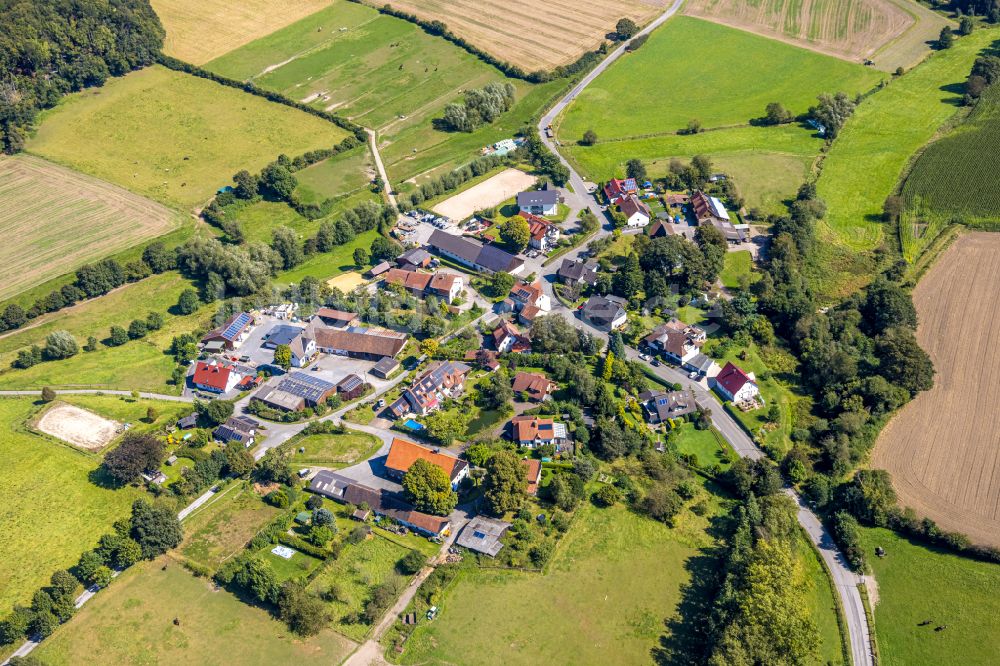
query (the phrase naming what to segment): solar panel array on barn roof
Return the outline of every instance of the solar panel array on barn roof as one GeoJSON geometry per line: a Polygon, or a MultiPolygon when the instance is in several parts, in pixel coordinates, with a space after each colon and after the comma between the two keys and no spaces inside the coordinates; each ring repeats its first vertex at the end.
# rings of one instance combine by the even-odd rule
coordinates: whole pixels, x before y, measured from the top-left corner
{"type": "Polygon", "coordinates": [[[334,389],[335,385],[320,378],[303,373],[295,372],[283,379],[278,385],[278,389],[314,403],[320,402],[323,396],[334,389]]]}
{"type": "Polygon", "coordinates": [[[252,320],[252,316],[247,313],[239,313],[220,335],[227,340],[233,340],[239,337],[240,334],[243,330],[252,320]]]}

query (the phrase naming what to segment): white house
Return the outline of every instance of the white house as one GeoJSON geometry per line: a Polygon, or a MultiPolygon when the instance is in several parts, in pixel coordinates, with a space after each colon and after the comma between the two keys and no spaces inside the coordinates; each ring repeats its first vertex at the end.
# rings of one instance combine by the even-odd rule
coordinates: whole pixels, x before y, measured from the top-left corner
{"type": "Polygon", "coordinates": [[[648,206],[634,195],[630,195],[622,200],[619,206],[626,219],[626,225],[630,228],[640,228],[646,226],[650,221],[652,217],[652,213],[648,206]]]}
{"type": "Polygon", "coordinates": [[[736,404],[758,400],[760,393],[758,385],[750,376],[737,366],[729,362],[715,378],[715,389],[723,398],[736,404]]]}
{"type": "Polygon", "coordinates": [[[518,194],[516,200],[520,211],[537,215],[555,215],[558,211],[558,192],[554,189],[545,189],[541,190],[526,191],[518,194]]]}

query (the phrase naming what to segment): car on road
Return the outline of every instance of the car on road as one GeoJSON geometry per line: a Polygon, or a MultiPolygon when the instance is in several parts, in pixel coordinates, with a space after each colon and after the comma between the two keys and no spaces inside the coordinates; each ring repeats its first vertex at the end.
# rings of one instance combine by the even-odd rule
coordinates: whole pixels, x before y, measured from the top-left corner
{"type": "Polygon", "coordinates": [[[654,358],[650,361],[651,365],[655,367],[659,367],[661,364],[659,360],[654,358]]]}
{"type": "Polygon", "coordinates": [[[640,360],[647,361],[651,361],[652,357],[648,354],[644,353],[640,353],[639,356],[640,360]]]}
{"type": "Polygon", "coordinates": [[[700,373],[696,372],[697,371],[693,371],[689,373],[688,374],[688,378],[696,380],[700,377],[700,373]]]}

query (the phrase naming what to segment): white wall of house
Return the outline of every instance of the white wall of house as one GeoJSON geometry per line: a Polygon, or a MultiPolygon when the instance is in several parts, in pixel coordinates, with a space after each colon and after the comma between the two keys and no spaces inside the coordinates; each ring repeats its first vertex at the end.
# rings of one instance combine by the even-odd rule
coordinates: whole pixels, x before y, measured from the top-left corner
{"type": "Polygon", "coordinates": [[[632,228],[643,227],[649,223],[650,218],[640,211],[637,211],[630,216],[627,220],[627,227],[632,228]]]}

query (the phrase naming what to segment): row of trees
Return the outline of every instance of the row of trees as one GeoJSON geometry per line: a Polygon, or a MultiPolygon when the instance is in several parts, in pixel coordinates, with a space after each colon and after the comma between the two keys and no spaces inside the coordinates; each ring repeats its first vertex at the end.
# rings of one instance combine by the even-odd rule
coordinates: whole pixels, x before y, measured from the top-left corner
{"type": "Polygon", "coordinates": [[[492,82],[480,89],[470,89],[465,92],[463,103],[450,103],[445,107],[443,117],[439,123],[445,130],[454,131],[470,132],[483,125],[492,123],[514,106],[515,98],[515,88],[510,82],[492,82]]]}
{"type": "Polygon", "coordinates": [[[119,76],[152,63],[162,45],[165,33],[148,0],[57,0],[41,3],[30,0],[8,0],[0,13],[0,69],[4,74],[0,84],[0,149],[8,154],[21,151],[39,110],[54,106],[63,95],[86,87],[102,85],[110,76],[119,76]]]}
{"type": "Polygon", "coordinates": [[[475,159],[470,163],[422,184],[413,192],[408,195],[401,195],[397,198],[400,209],[405,212],[419,206],[422,202],[452,191],[472,179],[487,173],[498,166],[512,163],[506,156],[486,155],[475,159]]]}

